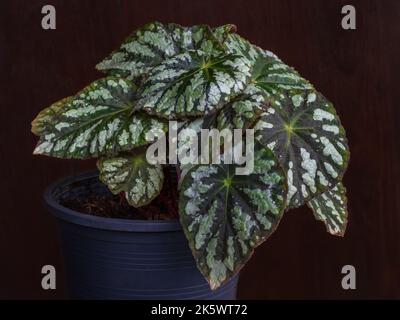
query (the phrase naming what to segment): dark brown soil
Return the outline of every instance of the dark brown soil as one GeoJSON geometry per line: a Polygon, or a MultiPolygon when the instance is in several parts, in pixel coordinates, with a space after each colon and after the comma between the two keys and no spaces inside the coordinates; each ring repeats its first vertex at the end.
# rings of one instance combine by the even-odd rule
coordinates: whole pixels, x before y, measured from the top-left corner
{"type": "Polygon", "coordinates": [[[105,195],[91,194],[84,198],[66,198],[60,201],[61,205],[79,212],[91,215],[103,217],[125,219],[150,220],[169,220],[178,218],[178,205],[177,188],[176,183],[173,183],[169,172],[165,171],[165,179],[162,191],[151,203],[143,207],[135,208],[129,205],[126,200],[124,194],[116,195],[105,195]]]}

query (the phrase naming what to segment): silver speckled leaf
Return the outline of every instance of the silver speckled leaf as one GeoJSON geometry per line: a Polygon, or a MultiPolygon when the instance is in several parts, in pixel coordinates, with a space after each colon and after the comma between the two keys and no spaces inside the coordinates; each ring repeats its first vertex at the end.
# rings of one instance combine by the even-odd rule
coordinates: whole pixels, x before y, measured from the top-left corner
{"type": "Polygon", "coordinates": [[[300,89],[313,89],[313,86],[308,81],[303,78],[292,68],[283,63],[279,60],[269,57],[259,57],[256,61],[253,68],[252,77],[253,84],[258,88],[262,89],[267,97],[276,95],[287,90],[300,89]]]}
{"type": "Polygon", "coordinates": [[[284,174],[270,150],[263,149],[256,152],[254,173],[247,175],[235,175],[235,165],[199,165],[191,169],[185,176],[181,185],[179,209],[181,222],[198,267],[209,283],[212,289],[216,289],[235,275],[251,256],[254,248],[263,242],[276,228],[283,214],[286,194],[286,188],[284,174]]]}
{"type": "Polygon", "coordinates": [[[138,106],[145,109],[148,113],[171,119],[177,119],[189,116],[199,116],[214,112],[230,101],[231,97],[243,91],[250,77],[250,66],[248,61],[242,57],[226,53],[216,47],[210,42],[210,46],[204,50],[190,50],[165,61],[152,69],[142,86],[139,95],[138,106]]]}
{"type": "Polygon", "coordinates": [[[150,117],[145,114],[133,113],[133,101],[136,94],[134,86],[129,81],[118,78],[109,77],[95,81],[75,96],[64,99],[41,111],[32,123],[32,132],[41,136],[33,154],[41,154],[63,158],[77,158],[82,159],[104,155],[111,155],[123,151],[127,151],[139,146],[151,143],[157,135],[168,130],[166,121],[150,117]]]}
{"type": "Polygon", "coordinates": [[[206,128],[216,128],[219,130],[228,129],[232,130],[237,129],[245,129],[252,128],[258,120],[263,112],[267,110],[268,106],[268,102],[266,102],[262,91],[251,84],[246,87],[244,92],[235,97],[221,109],[215,113],[205,117],[203,127],[206,128]]]}
{"type": "Polygon", "coordinates": [[[232,24],[227,24],[217,27],[213,28],[212,31],[213,35],[219,43],[224,44],[225,42],[229,37],[229,35],[234,34],[236,31],[236,26],[232,24]]]}
{"type": "Polygon", "coordinates": [[[228,33],[225,42],[224,40],[224,45],[230,53],[243,56],[250,61],[254,63],[254,62],[262,57],[269,58],[280,61],[278,57],[273,53],[267,50],[265,50],[251,43],[237,34],[233,33],[228,33]]]}
{"type": "Polygon", "coordinates": [[[228,34],[235,28],[231,25],[222,26],[212,30],[209,26],[203,25],[198,25],[190,27],[183,27],[174,23],[164,24],[158,22],[150,23],[135,31],[125,40],[118,50],[113,52],[110,56],[97,65],[97,69],[108,73],[114,75],[125,77],[131,80],[135,80],[149,72],[151,68],[169,58],[187,51],[187,50],[200,49],[208,41],[224,41],[228,34]]]}
{"type": "Polygon", "coordinates": [[[263,91],[266,96],[274,95],[280,92],[293,89],[313,89],[312,85],[306,80],[300,76],[296,70],[283,63],[276,55],[269,51],[260,48],[252,44],[248,41],[236,34],[229,34],[225,44],[227,48],[231,53],[243,56],[252,63],[252,84],[263,91]]]}
{"type": "Polygon", "coordinates": [[[291,207],[297,207],[314,197],[335,186],[341,179],[347,166],[349,158],[349,150],[344,130],[336,113],[331,103],[319,93],[312,91],[292,91],[279,95],[271,102],[272,106],[261,118],[255,127],[255,136],[261,143],[271,149],[278,158],[282,166],[286,170],[289,189],[288,194],[288,200],[291,207]]]}
{"type": "Polygon", "coordinates": [[[108,186],[112,193],[117,194],[124,192],[126,198],[129,204],[135,207],[139,207],[150,203],[160,192],[162,188],[164,177],[162,167],[159,165],[151,165],[146,160],[146,152],[144,151],[137,154],[128,155],[124,155],[108,158],[100,158],[97,163],[100,173],[99,179],[108,186]]]}
{"type": "Polygon", "coordinates": [[[38,136],[44,135],[47,132],[51,131],[52,124],[54,121],[54,117],[56,117],[59,111],[74,98],[72,97],[66,97],[54,103],[50,106],[40,111],[39,113],[32,122],[31,132],[38,136]]]}
{"type": "MultiPolygon", "coordinates": [[[[269,51],[260,48],[252,44],[248,41],[236,34],[228,34],[227,39],[224,44],[229,52],[239,55],[245,58],[251,66],[251,79],[245,90],[251,92],[251,96],[257,96],[257,104],[264,103],[264,105],[268,105],[271,98],[287,91],[296,89],[303,90],[313,89],[313,87],[308,81],[301,77],[297,71],[283,63],[276,55],[269,51]]],[[[255,111],[259,110],[256,104],[255,111]]]]}
{"type": "Polygon", "coordinates": [[[339,182],[336,186],[320,195],[307,202],[307,205],[312,209],[315,216],[317,220],[321,220],[325,225],[329,233],[339,236],[343,236],[345,232],[347,224],[347,218],[348,214],[347,209],[347,203],[346,190],[342,182],[339,182]]]}

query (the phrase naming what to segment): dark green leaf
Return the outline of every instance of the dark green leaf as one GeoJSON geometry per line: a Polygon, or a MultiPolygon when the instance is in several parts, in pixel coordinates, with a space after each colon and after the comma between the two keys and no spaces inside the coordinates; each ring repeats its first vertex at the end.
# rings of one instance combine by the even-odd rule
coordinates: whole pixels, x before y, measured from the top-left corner
{"type": "Polygon", "coordinates": [[[223,43],[228,51],[233,54],[243,56],[250,61],[254,63],[259,59],[263,57],[267,58],[271,58],[276,60],[280,60],[275,54],[267,50],[265,50],[257,46],[252,44],[248,41],[240,36],[234,33],[227,34],[227,40],[223,43]]]}
{"type": "Polygon", "coordinates": [[[237,129],[245,129],[252,128],[260,117],[262,113],[268,109],[267,104],[261,91],[253,85],[248,85],[243,93],[231,99],[231,101],[223,106],[223,108],[216,113],[205,117],[203,127],[206,128],[216,128],[219,130],[228,129],[232,130],[237,129]]]}
{"type": "Polygon", "coordinates": [[[235,175],[235,165],[199,165],[191,169],[185,176],[181,185],[180,202],[179,206],[181,223],[183,227],[199,269],[209,282],[212,289],[216,289],[235,275],[250,257],[254,248],[265,240],[276,228],[284,210],[286,191],[285,181],[283,172],[271,152],[267,149],[256,151],[254,172],[249,175],[235,175]]]}
{"type": "Polygon", "coordinates": [[[288,199],[291,207],[297,207],[334,186],[340,181],[347,166],[349,157],[349,151],[344,130],[336,113],[331,103],[320,94],[313,91],[291,91],[277,96],[272,102],[272,107],[261,118],[255,128],[255,136],[262,144],[270,148],[278,158],[282,166],[286,170],[289,188],[288,193],[288,199]]]}
{"type": "Polygon", "coordinates": [[[311,89],[313,88],[311,84],[300,76],[297,71],[283,63],[276,55],[269,51],[260,48],[252,44],[248,41],[236,34],[229,34],[225,44],[228,49],[231,53],[243,56],[252,64],[252,83],[258,88],[262,90],[267,97],[287,90],[296,89],[311,89]]]}
{"type": "Polygon", "coordinates": [[[118,50],[114,52],[102,62],[97,65],[97,69],[133,80],[148,73],[153,67],[165,60],[187,51],[187,50],[200,49],[205,45],[207,41],[223,41],[233,29],[232,25],[221,26],[212,31],[210,27],[205,25],[198,25],[191,27],[185,27],[175,24],[163,24],[158,22],[154,22],[146,25],[135,31],[126,39],[118,50]]]}
{"type": "Polygon", "coordinates": [[[32,131],[41,136],[34,153],[64,158],[87,158],[114,154],[121,151],[127,151],[139,146],[147,144],[155,140],[154,137],[168,130],[166,121],[156,119],[145,114],[133,113],[133,101],[135,97],[135,88],[129,81],[118,78],[109,77],[94,82],[75,96],[64,99],[41,111],[32,124],[32,131]]]}
{"type": "Polygon", "coordinates": [[[340,181],[335,187],[329,190],[307,202],[308,206],[312,209],[315,216],[317,220],[321,220],[325,225],[328,232],[334,235],[343,236],[345,232],[347,224],[347,218],[348,214],[347,209],[347,205],[346,190],[343,184],[340,181]]]}
{"type": "Polygon", "coordinates": [[[210,45],[205,51],[199,50],[190,50],[165,61],[152,69],[141,90],[138,106],[152,114],[171,119],[192,116],[199,116],[214,112],[220,108],[234,96],[244,90],[250,75],[250,66],[247,60],[239,56],[228,54],[216,47],[210,41],[210,45]]]}

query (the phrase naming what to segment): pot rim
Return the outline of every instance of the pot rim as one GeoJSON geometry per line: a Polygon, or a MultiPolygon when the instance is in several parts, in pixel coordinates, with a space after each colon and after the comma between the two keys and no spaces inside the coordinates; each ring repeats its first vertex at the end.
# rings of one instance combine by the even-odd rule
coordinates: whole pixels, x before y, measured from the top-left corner
{"type": "Polygon", "coordinates": [[[59,219],[66,221],[70,223],[98,229],[115,231],[138,232],[144,232],[148,233],[155,232],[171,232],[182,231],[182,228],[178,219],[176,220],[135,220],[114,218],[110,218],[94,216],[70,209],[60,204],[59,203],[54,196],[54,192],[61,187],[80,181],[98,176],[98,171],[90,171],[75,175],[74,175],[58,180],[47,187],[43,195],[43,198],[45,206],[53,215],[59,219]]]}

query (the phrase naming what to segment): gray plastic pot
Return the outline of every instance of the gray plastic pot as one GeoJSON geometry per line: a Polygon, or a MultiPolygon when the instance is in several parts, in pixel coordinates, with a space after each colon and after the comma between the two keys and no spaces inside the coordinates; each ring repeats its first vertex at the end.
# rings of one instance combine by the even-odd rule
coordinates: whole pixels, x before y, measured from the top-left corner
{"type": "Polygon", "coordinates": [[[84,197],[93,192],[101,194],[109,192],[106,187],[99,181],[97,172],[90,172],[62,180],[53,184],[45,191],[44,198],[47,209],[58,219],[61,233],[61,240],[65,264],[67,285],[71,299],[236,299],[238,276],[217,290],[212,291],[206,281],[198,270],[180,225],[179,221],[150,221],[117,219],[98,217],[77,212],[60,205],[58,201],[64,197],[84,197]]]}

